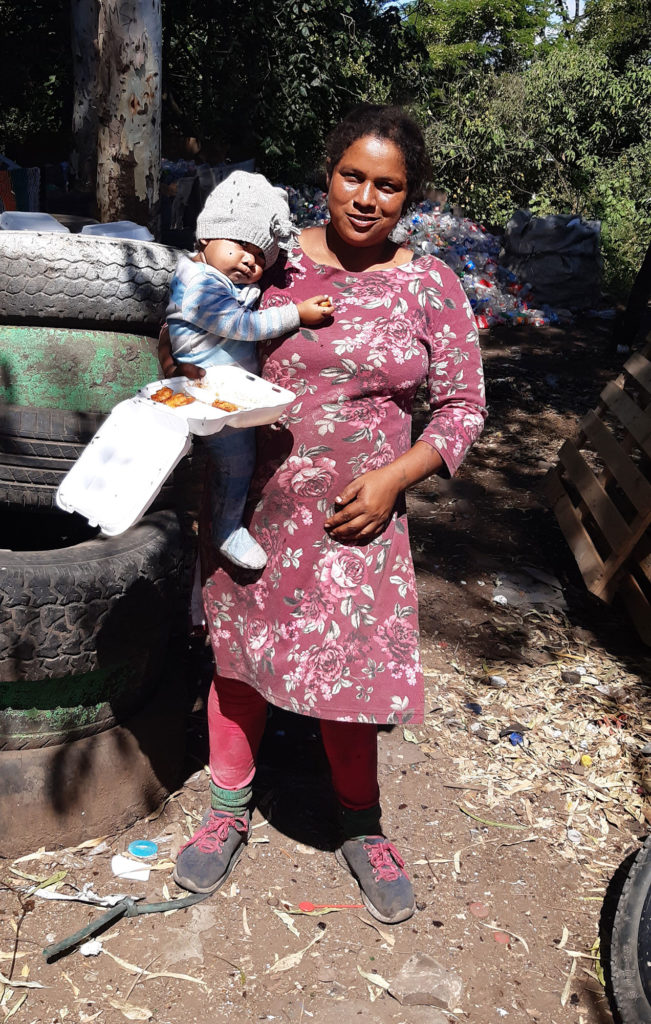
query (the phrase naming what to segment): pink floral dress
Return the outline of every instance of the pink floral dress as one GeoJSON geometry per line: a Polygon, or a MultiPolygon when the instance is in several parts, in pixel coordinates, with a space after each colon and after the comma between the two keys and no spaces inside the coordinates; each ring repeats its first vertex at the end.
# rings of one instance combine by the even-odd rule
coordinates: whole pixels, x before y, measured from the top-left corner
{"type": "Polygon", "coordinates": [[[334,511],[334,496],[354,477],[387,464],[411,447],[411,407],[419,385],[427,383],[433,415],[420,439],[438,449],[451,475],[482,430],[484,414],[483,377],[475,318],[455,273],[435,257],[423,256],[401,267],[357,274],[315,264],[300,249],[271,270],[263,306],[297,302],[319,293],[332,294],[336,308],[334,323],[316,330],[301,328],[292,336],[261,343],[261,376],[293,391],[297,398],[276,424],[258,429],[258,467],[251,486],[248,527],[269,556],[262,573],[245,573],[226,563],[215,563],[207,544],[204,548],[204,601],[218,672],[247,682],[272,703],[303,715],[343,721],[390,723],[422,720],[424,687],[420,660],[416,586],[403,499],[379,538],[362,546],[343,545],[326,534],[323,523],[334,511]]]}

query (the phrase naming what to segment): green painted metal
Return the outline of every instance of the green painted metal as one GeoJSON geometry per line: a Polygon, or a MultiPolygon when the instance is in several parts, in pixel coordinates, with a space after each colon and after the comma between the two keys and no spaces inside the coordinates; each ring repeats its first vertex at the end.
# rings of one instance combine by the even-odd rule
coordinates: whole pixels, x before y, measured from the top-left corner
{"type": "Polygon", "coordinates": [[[131,396],[146,383],[159,379],[161,373],[156,354],[157,344],[154,339],[140,335],[94,330],[31,326],[27,327],[0,325],[0,403],[13,405],[107,413],[120,401],[131,396]]]}

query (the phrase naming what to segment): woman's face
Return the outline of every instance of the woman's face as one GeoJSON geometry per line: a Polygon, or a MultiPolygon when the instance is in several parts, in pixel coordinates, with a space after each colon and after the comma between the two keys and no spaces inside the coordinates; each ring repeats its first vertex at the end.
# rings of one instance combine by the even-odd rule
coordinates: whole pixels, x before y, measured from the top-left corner
{"type": "Polygon", "coordinates": [[[331,171],[328,180],[328,202],[332,225],[342,240],[355,247],[373,246],[384,242],[400,218],[407,194],[407,173],[402,151],[392,141],[371,136],[363,136],[351,144],[331,171]]]}

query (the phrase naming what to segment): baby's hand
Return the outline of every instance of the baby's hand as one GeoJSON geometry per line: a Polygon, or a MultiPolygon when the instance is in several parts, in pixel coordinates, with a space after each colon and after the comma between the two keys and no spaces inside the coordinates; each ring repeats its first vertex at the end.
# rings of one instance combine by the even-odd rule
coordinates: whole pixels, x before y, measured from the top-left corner
{"type": "Polygon", "coordinates": [[[331,297],[324,295],[318,295],[298,304],[297,304],[301,325],[306,326],[318,326],[333,317],[334,307],[331,297]]]}

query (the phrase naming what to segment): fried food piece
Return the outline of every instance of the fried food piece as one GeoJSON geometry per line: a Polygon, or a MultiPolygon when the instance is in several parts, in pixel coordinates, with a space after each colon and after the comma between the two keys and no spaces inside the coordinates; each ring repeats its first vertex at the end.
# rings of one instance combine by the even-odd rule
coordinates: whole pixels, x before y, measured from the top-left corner
{"type": "Polygon", "coordinates": [[[238,406],[232,403],[224,401],[217,399],[212,403],[212,407],[226,412],[233,412],[238,410],[238,406]]]}
{"type": "Polygon", "coordinates": [[[167,399],[164,404],[169,407],[174,408],[184,406],[192,403],[196,400],[192,397],[182,392],[180,392],[167,399]]]}
{"type": "Polygon", "coordinates": [[[169,399],[173,397],[174,393],[172,389],[168,387],[163,387],[154,393],[150,396],[153,401],[161,403],[166,403],[169,399]]]}

